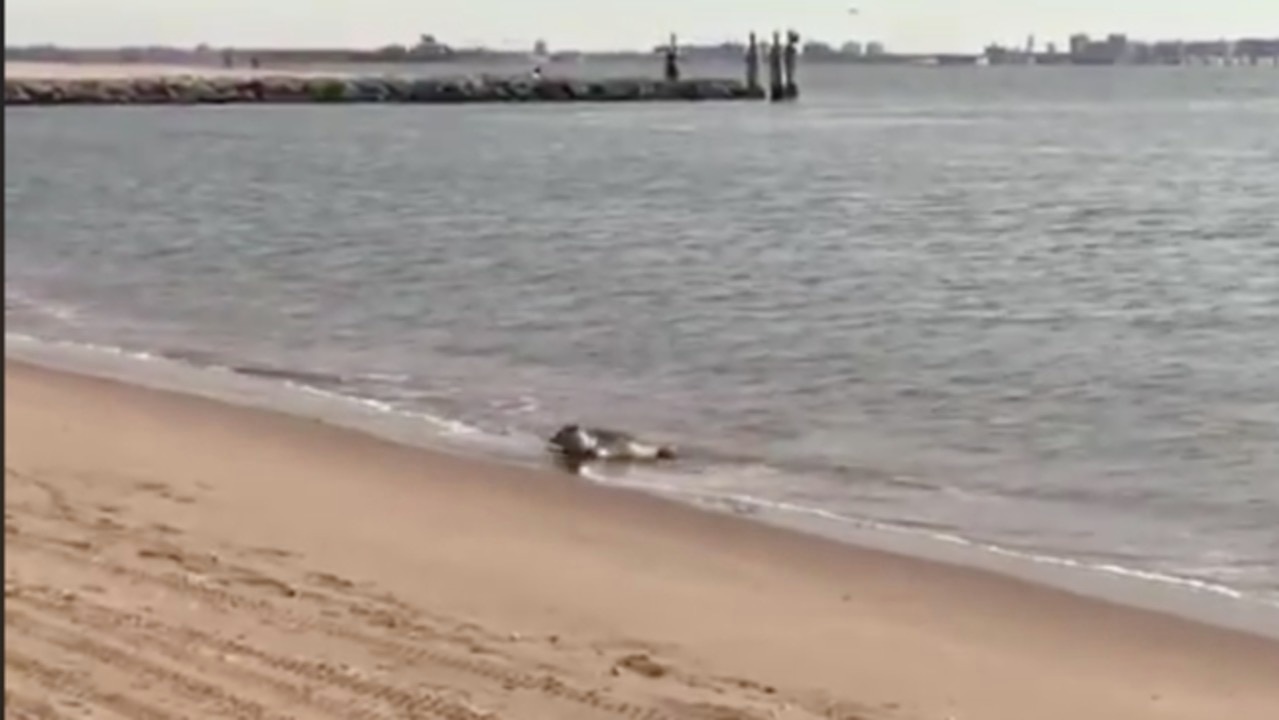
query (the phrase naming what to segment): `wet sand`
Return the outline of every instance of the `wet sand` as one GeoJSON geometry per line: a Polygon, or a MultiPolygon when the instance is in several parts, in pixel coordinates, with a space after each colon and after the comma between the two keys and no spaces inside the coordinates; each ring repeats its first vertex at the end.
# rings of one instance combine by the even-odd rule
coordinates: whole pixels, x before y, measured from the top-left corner
{"type": "Polygon", "coordinates": [[[1094,600],[983,572],[854,548],[636,494],[593,486],[571,477],[402,446],[317,422],[5,361],[6,701],[8,712],[59,718],[94,712],[124,717],[811,718],[1010,720],[1273,718],[1279,715],[1279,642],[1094,600]]]}

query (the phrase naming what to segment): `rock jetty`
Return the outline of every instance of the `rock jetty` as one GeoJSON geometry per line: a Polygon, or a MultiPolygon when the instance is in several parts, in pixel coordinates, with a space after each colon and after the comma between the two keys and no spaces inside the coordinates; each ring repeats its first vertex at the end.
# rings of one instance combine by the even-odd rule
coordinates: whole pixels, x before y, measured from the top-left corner
{"type": "Polygon", "coordinates": [[[106,79],[58,78],[5,78],[5,106],[278,103],[424,103],[429,104],[515,102],[591,102],[765,99],[765,93],[740,81],[725,79],[690,79],[670,81],[649,79],[457,78],[383,78],[270,76],[248,77],[161,76],[106,79]]]}

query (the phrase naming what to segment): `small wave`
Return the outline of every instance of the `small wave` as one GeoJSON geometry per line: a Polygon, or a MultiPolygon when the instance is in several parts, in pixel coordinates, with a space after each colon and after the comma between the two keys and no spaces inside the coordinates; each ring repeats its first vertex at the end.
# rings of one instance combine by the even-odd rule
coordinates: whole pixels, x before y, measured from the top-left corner
{"type": "Polygon", "coordinates": [[[409,381],[412,377],[406,374],[390,373],[364,373],[357,376],[358,380],[371,383],[394,384],[401,384],[409,381]]]}
{"type": "Polygon", "coordinates": [[[762,512],[770,512],[810,517],[862,530],[913,536],[972,549],[1025,562],[1099,573],[1183,588],[1237,600],[1253,600],[1279,608],[1279,599],[1251,595],[1226,585],[1201,579],[1127,566],[1111,562],[1096,562],[1009,548],[965,537],[953,529],[930,523],[909,522],[901,523],[861,518],[810,506],[784,501],[772,500],[746,494],[702,490],[664,481],[631,481],[584,467],[582,475],[588,479],[601,484],[686,498],[719,509],[726,509],[734,513],[756,515],[762,512]]]}
{"type": "Polygon", "coordinates": [[[219,368],[224,366],[216,353],[191,349],[165,349],[158,352],[158,356],[183,364],[203,368],[219,368]]]}
{"type": "MultiPolygon", "coordinates": [[[[462,421],[398,406],[388,401],[343,391],[344,378],[336,374],[285,369],[268,366],[224,363],[216,354],[195,350],[174,350],[154,351],[130,349],[116,346],[40,337],[23,333],[5,332],[6,344],[19,343],[38,349],[66,350],[76,353],[87,353],[148,363],[164,362],[208,372],[228,373],[255,380],[273,381],[296,392],[333,401],[380,414],[393,415],[426,423],[447,436],[474,438],[488,434],[485,430],[462,421]]],[[[387,374],[376,376],[384,383],[401,377],[387,374]]]]}
{"type": "Polygon", "coordinates": [[[161,354],[145,351],[122,348],[123,347],[75,341],[46,338],[19,332],[12,332],[6,331],[5,336],[6,344],[13,342],[25,344],[34,347],[44,347],[52,349],[63,349],[80,352],[97,353],[114,357],[143,361],[153,361],[165,359],[161,354]]]}
{"type": "Polygon", "coordinates": [[[537,398],[529,395],[520,395],[512,398],[499,400],[493,400],[488,403],[490,407],[501,412],[518,415],[530,415],[536,413],[541,409],[541,405],[537,398]]]}
{"type": "Polygon", "coordinates": [[[389,401],[355,395],[321,387],[294,380],[284,380],[284,384],[297,391],[314,396],[345,403],[378,413],[397,416],[424,422],[448,434],[456,436],[473,437],[488,434],[485,430],[464,422],[420,411],[403,408],[389,401]]]}
{"type": "Polygon", "coordinates": [[[266,379],[280,380],[313,385],[340,385],[347,381],[342,376],[335,374],[252,364],[229,365],[230,370],[238,374],[266,379]]]}
{"type": "Polygon", "coordinates": [[[42,317],[66,324],[75,324],[80,320],[82,314],[79,308],[69,304],[38,299],[18,289],[5,287],[5,313],[25,313],[31,316],[42,317]]]}
{"type": "Polygon", "coordinates": [[[781,455],[728,449],[708,443],[682,447],[682,456],[687,460],[707,467],[729,467],[739,469],[745,467],[766,467],[783,474],[797,474],[824,478],[852,485],[876,485],[901,490],[922,493],[963,493],[961,489],[898,472],[890,472],[866,466],[860,466],[825,457],[815,458],[791,454],[781,455]]]}
{"type": "Polygon", "coordinates": [[[240,375],[270,380],[290,381],[312,385],[336,387],[351,383],[375,385],[399,385],[412,380],[410,375],[391,373],[363,373],[347,376],[336,373],[296,368],[281,367],[264,363],[237,363],[225,360],[215,352],[184,348],[165,350],[158,353],[164,358],[199,367],[225,369],[240,375]]]}

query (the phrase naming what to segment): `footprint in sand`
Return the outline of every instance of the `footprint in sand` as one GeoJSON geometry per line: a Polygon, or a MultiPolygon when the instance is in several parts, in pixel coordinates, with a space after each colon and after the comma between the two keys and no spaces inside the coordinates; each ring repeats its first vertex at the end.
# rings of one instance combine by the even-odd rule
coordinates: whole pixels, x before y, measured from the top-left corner
{"type": "Polygon", "coordinates": [[[325,572],[308,572],[306,578],[314,583],[327,589],[340,590],[351,590],[357,585],[353,582],[332,574],[325,572]]]}
{"type": "Polygon", "coordinates": [[[95,528],[110,531],[119,531],[127,529],[125,525],[108,516],[101,516],[95,520],[94,524],[95,528]]]}
{"type": "Polygon", "coordinates": [[[251,557],[277,559],[293,559],[300,556],[296,553],[283,549],[268,547],[250,547],[237,550],[237,554],[244,557],[251,557]]]}
{"type": "Polygon", "coordinates": [[[134,488],[139,491],[146,492],[171,501],[183,504],[191,504],[196,502],[196,498],[190,495],[176,493],[171,486],[165,483],[156,481],[146,481],[134,483],[134,488]]]}
{"type": "Polygon", "coordinates": [[[287,583],[277,579],[247,571],[242,571],[227,579],[232,583],[255,589],[270,590],[275,594],[285,597],[296,597],[299,593],[287,583]]]}
{"type": "Polygon", "coordinates": [[[669,671],[667,667],[655,661],[646,654],[636,653],[622,657],[614,665],[615,676],[618,670],[624,669],[647,678],[655,679],[667,675],[669,671]]]}
{"type": "Polygon", "coordinates": [[[219,561],[215,555],[197,555],[187,553],[178,548],[162,546],[138,549],[137,553],[138,557],[148,560],[159,560],[171,562],[190,572],[206,574],[218,567],[219,561]]]}
{"type": "Polygon", "coordinates": [[[152,481],[137,482],[133,487],[137,490],[167,497],[170,491],[169,486],[164,483],[152,481]]]}

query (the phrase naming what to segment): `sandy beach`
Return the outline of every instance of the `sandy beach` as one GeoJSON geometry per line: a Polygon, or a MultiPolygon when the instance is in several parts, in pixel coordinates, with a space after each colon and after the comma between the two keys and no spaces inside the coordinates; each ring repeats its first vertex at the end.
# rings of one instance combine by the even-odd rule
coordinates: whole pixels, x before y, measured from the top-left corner
{"type": "Polygon", "coordinates": [[[5,361],[5,630],[6,713],[16,717],[170,717],[705,718],[1013,720],[1270,719],[1279,714],[1279,642],[1079,597],[989,574],[845,546],[594,485],[574,478],[404,447],[320,423],[5,361]]]}

